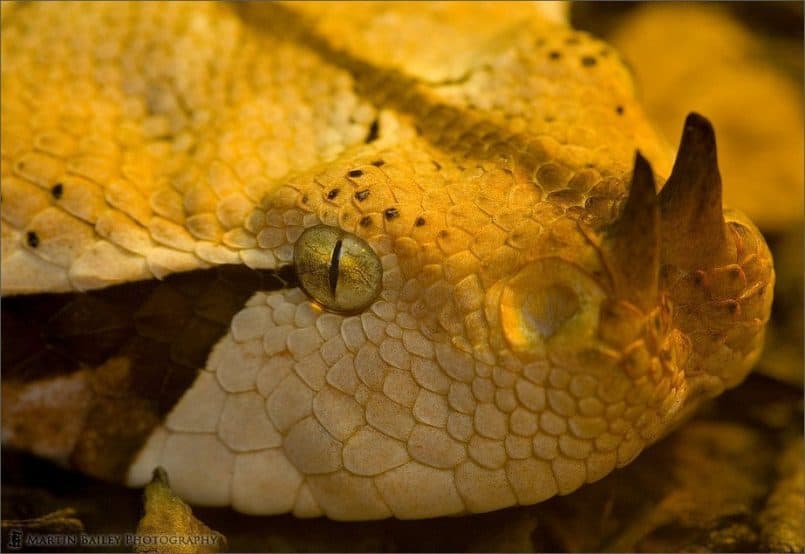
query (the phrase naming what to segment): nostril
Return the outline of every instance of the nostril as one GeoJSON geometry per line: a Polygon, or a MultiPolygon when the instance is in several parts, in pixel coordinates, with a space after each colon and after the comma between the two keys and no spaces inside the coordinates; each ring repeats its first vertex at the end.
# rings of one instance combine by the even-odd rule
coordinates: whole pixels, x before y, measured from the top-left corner
{"type": "Polygon", "coordinates": [[[536,330],[545,338],[551,337],[562,324],[573,316],[578,310],[580,305],[578,297],[575,292],[566,286],[560,284],[556,284],[527,293],[523,308],[523,317],[528,325],[536,330]]]}
{"type": "Polygon", "coordinates": [[[574,351],[594,337],[599,318],[599,307],[604,297],[603,291],[589,275],[572,264],[558,258],[542,258],[526,266],[505,284],[500,297],[500,322],[505,339],[514,351],[529,358],[546,356],[548,350],[559,352],[574,351]]]}

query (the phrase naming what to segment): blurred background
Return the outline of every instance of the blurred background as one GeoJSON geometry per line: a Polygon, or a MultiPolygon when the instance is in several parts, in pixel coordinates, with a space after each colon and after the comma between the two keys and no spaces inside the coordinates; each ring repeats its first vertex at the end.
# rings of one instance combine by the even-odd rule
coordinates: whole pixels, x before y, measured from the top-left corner
{"type": "MultiPolygon", "coordinates": [[[[803,21],[802,2],[681,3],[575,2],[570,7],[572,25],[613,43],[632,70],[643,106],[670,144],[677,145],[686,113],[697,110],[715,123],[726,204],[743,210],[760,226],[774,252],[777,277],[773,315],[766,351],[755,373],[745,383],[708,404],[689,423],[641,455],[633,464],[571,495],[526,508],[516,508],[476,516],[407,522],[336,523],[325,520],[298,520],[288,517],[250,518],[224,509],[194,509],[196,516],[228,538],[228,551],[476,551],[801,552],[805,548],[803,490],[803,21]]],[[[142,514],[141,492],[106,485],[12,451],[2,451],[3,520],[33,518],[55,512],[44,528],[103,533],[132,532],[142,514]]],[[[4,521],[2,547],[8,545],[8,526],[4,521]]]]}

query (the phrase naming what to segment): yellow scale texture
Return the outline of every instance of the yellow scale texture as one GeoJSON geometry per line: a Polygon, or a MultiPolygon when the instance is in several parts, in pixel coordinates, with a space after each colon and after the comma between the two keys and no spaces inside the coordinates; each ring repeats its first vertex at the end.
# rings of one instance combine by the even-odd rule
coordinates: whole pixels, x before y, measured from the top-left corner
{"type": "Polygon", "coordinates": [[[659,175],[668,175],[674,152],[655,135],[636,102],[629,73],[608,45],[543,17],[534,5],[308,3],[237,5],[194,3],[92,3],[12,5],[4,9],[2,25],[2,291],[7,294],[84,290],[221,264],[271,269],[291,262],[294,243],[305,228],[324,222],[366,239],[383,263],[383,288],[379,300],[360,315],[326,313],[299,290],[257,293],[237,315],[192,387],[146,443],[127,475],[129,484],[143,485],[157,464],[165,467],[178,494],[202,505],[232,505],[243,512],[330,516],[337,519],[411,518],[486,511],[566,494],[630,461],[699,401],[741,381],[759,353],[773,285],[770,255],[755,228],[739,213],[727,213],[728,238],[736,245],[713,266],[691,267],[664,258],[660,291],[650,306],[637,306],[616,286],[633,268],[615,268],[606,230],[622,209],[638,147],[659,175]]]}

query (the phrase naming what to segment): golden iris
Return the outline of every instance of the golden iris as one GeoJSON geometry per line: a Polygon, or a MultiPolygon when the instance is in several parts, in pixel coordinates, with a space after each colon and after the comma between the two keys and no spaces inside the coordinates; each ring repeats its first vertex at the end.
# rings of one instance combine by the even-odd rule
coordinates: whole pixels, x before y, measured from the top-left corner
{"type": "Polygon", "coordinates": [[[372,248],[362,239],[338,228],[325,225],[318,225],[307,229],[301,234],[295,245],[294,254],[294,266],[302,289],[316,302],[327,310],[343,313],[356,313],[368,307],[379,295],[382,284],[382,264],[372,248]]]}

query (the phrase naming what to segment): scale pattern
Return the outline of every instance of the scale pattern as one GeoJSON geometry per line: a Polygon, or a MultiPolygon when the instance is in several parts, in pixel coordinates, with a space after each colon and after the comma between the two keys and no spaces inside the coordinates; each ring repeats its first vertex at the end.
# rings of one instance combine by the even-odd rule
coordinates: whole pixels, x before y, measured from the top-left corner
{"type": "Polygon", "coordinates": [[[628,73],[612,49],[584,34],[544,20],[532,6],[481,7],[502,17],[486,17],[463,3],[429,6],[301,4],[297,5],[127,4],[20,5],[4,14],[2,46],[3,294],[83,290],[225,263],[269,269],[291,262],[294,242],[305,228],[324,222],[365,238],[383,262],[382,297],[363,313],[347,316],[324,312],[298,289],[256,293],[238,312],[187,392],[152,433],[125,476],[129,485],[144,485],[156,465],[164,466],[178,495],[201,505],[229,505],[248,514],[284,513],[340,519],[413,518],[492,510],[566,494],[632,460],[702,396],[712,395],[742,379],[760,349],[773,276],[767,249],[752,225],[737,214],[728,222],[740,246],[726,268],[665,268],[663,294],[651,309],[640,309],[615,294],[604,228],[618,216],[627,190],[636,147],[664,174],[670,167],[671,152],[652,132],[636,102],[628,73]],[[447,37],[435,49],[421,34],[447,37]]]}

